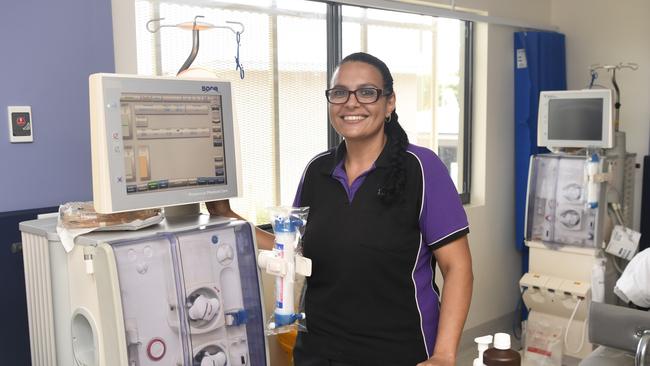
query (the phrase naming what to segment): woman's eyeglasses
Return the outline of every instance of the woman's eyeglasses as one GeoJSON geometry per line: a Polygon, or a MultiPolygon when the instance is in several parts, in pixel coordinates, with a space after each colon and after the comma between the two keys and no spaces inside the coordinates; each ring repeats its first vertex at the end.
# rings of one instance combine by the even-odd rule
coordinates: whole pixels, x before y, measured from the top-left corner
{"type": "Polygon", "coordinates": [[[382,94],[384,92],[380,89],[371,87],[366,87],[351,91],[346,89],[338,88],[334,88],[326,90],[325,92],[328,102],[332,104],[342,104],[346,103],[349,99],[351,94],[354,94],[357,101],[363,104],[368,104],[376,102],[382,94]]]}

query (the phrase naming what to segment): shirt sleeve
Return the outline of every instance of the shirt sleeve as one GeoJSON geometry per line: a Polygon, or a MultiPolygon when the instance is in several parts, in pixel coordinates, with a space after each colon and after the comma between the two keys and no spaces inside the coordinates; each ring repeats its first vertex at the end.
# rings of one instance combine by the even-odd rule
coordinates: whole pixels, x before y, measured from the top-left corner
{"type": "MultiPolygon", "coordinates": [[[[326,155],[333,153],[330,149],[327,151],[319,154],[314,157],[309,161],[304,170],[297,188],[296,194],[295,194],[293,203],[293,207],[301,207],[305,205],[303,203],[305,199],[305,181],[306,181],[314,162],[319,158],[326,155]]],[[[309,199],[309,197],[306,198],[309,199]]]]}
{"type": "Polygon", "coordinates": [[[446,167],[436,154],[426,148],[416,154],[420,160],[422,172],[422,181],[423,190],[422,207],[420,217],[420,229],[425,243],[434,250],[469,233],[468,221],[458,193],[446,167]]]}
{"type": "Polygon", "coordinates": [[[302,206],[301,201],[302,203],[302,189],[304,181],[303,182],[304,177],[300,180],[296,193],[294,197],[293,206],[294,207],[300,207],[302,206]]]}

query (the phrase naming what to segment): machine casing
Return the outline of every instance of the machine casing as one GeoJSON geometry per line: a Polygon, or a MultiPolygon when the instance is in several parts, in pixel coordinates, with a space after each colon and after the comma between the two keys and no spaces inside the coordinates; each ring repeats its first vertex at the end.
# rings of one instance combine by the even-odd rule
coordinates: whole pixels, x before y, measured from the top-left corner
{"type": "MultiPolygon", "coordinates": [[[[529,176],[526,223],[526,244],[529,248],[529,270],[520,280],[525,304],[530,311],[528,319],[559,327],[565,330],[570,325],[568,339],[575,340],[584,339],[585,344],[576,353],[569,349],[564,349],[564,354],[581,359],[592,351],[592,346],[582,334],[586,334],[588,327],[588,311],[591,300],[591,280],[592,270],[599,259],[599,252],[603,238],[603,218],[605,214],[603,203],[591,211],[580,209],[585,203],[572,203],[561,196],[557,181],[562,180],[561,185],[583,185],[582,176],[566,174],[566,170],[572,169],[577,172],[576,166],[581,164],[585,157],[565,154],[532,155],[529,176]],[[581,226],[569,229],[557,222],[549,224],[550,220],[560,215],[559,208],[566,210],[574,209],[580,211],[581,226]],[[550,205],[544,200],[552,200],[557,207],[550,212],[543,210],[550,205]],[[572,244],[553,242],[558,239],[569,241],[576,241],[572,244]],[[554,165],[552,169],[542,168],[544,162],[554,165]],[[591,239],[579,239],[587,235],[592,235],[591,239]],[[551,176],[550,172],[556,172],[556,178],[551,176]],[[583,246],[578,247],[580,241],[583,246]],[[552,239],[547,242],[545,238],[552,239]]],[[[601,186],[599,194],[599,202],[605,202],[605,189],[601,186]]],[[[574,350],[579,348],[572,344],[574,350]]]]}
{"type": "Polygon", "coordinates": [[[261,284],[256,261],[256,248],[251,223],[199,215],[167,219],[154,227],[132,232],[105,232],[80,236],[70,254],[65,252],[55,231],[56,217],[20,223],[23,240],[32,362],[33,366],[72,365],[79,364],[103,366],[160,365],[198,365],[202,354],[222,351],[227,355],[228,365],[269,365],[263,318],[264,312],[260,288],[261,284]],[[209,321],[195,321],[188,318],[187,309],[191,300],[200,294],[216,297],[221,306],[217,315],[209,321]]]}

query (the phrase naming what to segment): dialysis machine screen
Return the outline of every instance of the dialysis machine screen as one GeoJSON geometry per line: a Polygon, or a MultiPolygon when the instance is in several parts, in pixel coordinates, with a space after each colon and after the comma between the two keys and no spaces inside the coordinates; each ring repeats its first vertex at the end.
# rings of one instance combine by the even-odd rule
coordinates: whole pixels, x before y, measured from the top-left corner
{"type": "Polygon", "coordinates": [[[95,211],[102,213],[107,213],[184,204],[235,197],[238,193],[236,150],[230,83],[211,80],[168,78],[154,78],[109,74],[93,74],[90,79],[91,141],[93,165],[93,188],[95,211]]]}
{"type": "Polygon", "coordinates": [[[538,144],[542,146],[553,147],[583,147],[612,148],[612,142],[611,91],[607,89],[589,89],[591,90],[568,91],[545,91],[540,93],[538,144]]]}

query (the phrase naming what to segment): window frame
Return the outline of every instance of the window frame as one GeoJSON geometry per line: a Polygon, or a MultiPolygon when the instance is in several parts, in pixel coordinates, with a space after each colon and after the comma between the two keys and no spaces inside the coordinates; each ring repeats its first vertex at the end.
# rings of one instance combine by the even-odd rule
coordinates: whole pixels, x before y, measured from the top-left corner
{"type": "Polygon", "coordinates": [[[471,186],[471,173],[472,141],[473,108],[474,58],[474,22],[465,20],[465,41],[464,56],[463,95],[463,150],[463,172],[461,188],[459,193],[462,204],[470,204],[471,186]]]}
{"type": "MultiPolygon", "coordinates": [[[[459,96],[462,100],[462,111],[461,130],[458,141],[462,141],[462,145],[458,152],[463,155],[458,163],[462,163],[462,176],[459,185],[459,194],[462,204],[469,204],[471,193],[471,171],[473,100],[474,33],[474,21],[458,19],[465,23],[464,47],[462,71],[462,92],[459,96]]],[[[420,11],[414,10],[406,4],[394,3],[389,7],[381,4],[361,5],[354,1],[308,0],[326,4],[326,10],[325,14],[327,41],[327,80],[329,81],[343,57],[342,52],[343,41],[342,30],[343,19],[342,12],[342,6],[352,6],[369,9],[391,11],[430,16],[438,16],[420,11]]],[[[342,139],[329,122],[329,111],[325,122],[327,126],[327,140],[328,148],[333,148],[339,145],[342,139]]],[[[229,7],[245,10],[261,10],[259,6],[247,5],[234,5],[230,4],[229,7]]],[[[159,73],[161,69],[161,52],[156,52],[154,63],[156,72],[159,73]]],[[[161,1],[151,1],[152,7],[152,17],[157,17],[161,1]]],[[[271,13],[276,17],[280,14],[292,13],[291,11],[274,9],[271,13]]],[[[219,2],[204,3],[196,1],[203,6],[220,6],[219,2]]],[[[279,141],[279,136],[274,136],[275,141],[279,141]]],[[[160,39],[153,40],[159,45],[160,39]]],[[[275,118],[277,125],[279,119],[275,118]]],[[[157,33],[154,37],[160,37],[157,33]]],[[[275,195],[279,198],[279,192],[275,195]]],[[[329,86],[325,85],[324,90],[329,86]]],[[[279,187],[274,190],[279,191],[279,187]]]]}

